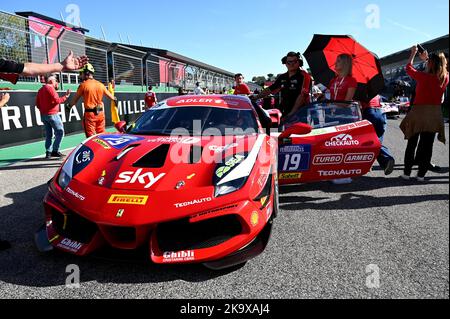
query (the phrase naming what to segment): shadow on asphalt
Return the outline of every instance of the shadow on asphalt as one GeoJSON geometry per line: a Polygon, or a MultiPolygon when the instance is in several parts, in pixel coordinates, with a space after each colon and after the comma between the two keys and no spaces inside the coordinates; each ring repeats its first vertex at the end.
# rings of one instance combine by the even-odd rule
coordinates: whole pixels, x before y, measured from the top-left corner
{"type": "Polygon", "coordinates": [[[298,211],[306,209],[319,210],[342,210],[361,209],[405,205],[430,201],[448,201],[450,195],[446,194],[418,195],[412,196],[410,195],[400,196],[396,194],[391,196],[373,196],[361,194],[363,192],[392,187],[405,187],[417,185],[449,184],[449,175],[445,176],[434,176],[426,177],[426,181],[422,183],[418,182],[414,179],[406,181],[400,178],[370,177],[361,177],[354,180],[351,184],[341,185],[335,185],[330,182],[325,182],[288,186],[284,186],[280,188],[280,208],[286,210],[298,211]],[[339,200],[335,200],[324,202],[318,202],[330,199],[327,197],[321,197],[299,196],[288,196],[293,193],[309,192],[312,191],[320,191],[324,193],[332,193],[337,194],[342,193],[339,200]]]}
{"type": "Polygon", "coordinates": [[[183,280],[189,282],[202,282],[226,275],[239,269],[239,267],[218,271],[212,271],[201,265],[159,265],[153,264],[146,259],[134,259],[130,260],[114,259],[107,257],[79,257],[59,252],[42,253],[38,252],[35,246],[33,237],[35,232],[44,221],[44,213],[42,203],[43,198],[47,190],[47,184],[39,186],[24,192],[8,194],[4,197],[14,200],[12,204],[1,208],[0,239],[11,242],[12,248],[0,252],[0,281],[16,285],[35,287],[49,287],[65,285],[67,276],[66,267],[71,264],[79,265],[81,283],[93,281],[103,283],[131,284],[168,282],[178,280],[183,280]]]}
{"type": "Polygon", "coordinates": [[[63,162],[64,161],[60,159],[56,159],[37,158],[28,160],[19,159],[0,160],[0,165],[4,163],[11,164],[11,165],[0,167],[0,171],[4,171],[30,169],[60,167],[63,162]]]}

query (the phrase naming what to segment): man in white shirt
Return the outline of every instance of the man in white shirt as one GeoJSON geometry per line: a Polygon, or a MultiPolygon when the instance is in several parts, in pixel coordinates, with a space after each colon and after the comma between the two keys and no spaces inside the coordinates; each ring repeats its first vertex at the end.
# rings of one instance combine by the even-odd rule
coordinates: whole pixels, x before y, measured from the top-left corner
{"type": "Polygon", "coordinates": [[[202,88],[200,86],[200,82],[197,82],[196,85],[196,87],[193,92],[194,95],[204,95],[206,94],[202,88]]]}

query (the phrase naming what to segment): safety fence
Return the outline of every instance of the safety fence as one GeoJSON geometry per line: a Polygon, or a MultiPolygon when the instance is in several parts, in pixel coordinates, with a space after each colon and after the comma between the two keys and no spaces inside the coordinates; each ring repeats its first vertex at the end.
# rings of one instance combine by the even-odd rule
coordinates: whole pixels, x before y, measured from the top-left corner
{"type": "MultiPolygon", "coordinates": [[[[200,82],[201,86],[215,92],[219,92],[232,86],[234,80],[230,74],[222,74],[194,65],[189,65],[180,61],[170,60],[152,53],[150,48],[144,52],[123,44],[115,44],[86,36],[79,28],[73,28],[33,17],[24,17],[0,11],[0,57],[21,62],[50,63],[61,61],[72,51],[78,56],[87,55],[96,72],[94,78],[106,84],[109,80],[114,79],[118,87],[133,87],[138,91],[150,85],[162,88],[183,88],[187,90],[194,90],[196,82],[200,82]]],[[[77,72],[65,72],[59,74],[62,90],[65,84],[79,84],[79,76],[77,72]]],[[[34,77],[20,77],[19,82],[40,84],[41,79],[34,77]]]]}

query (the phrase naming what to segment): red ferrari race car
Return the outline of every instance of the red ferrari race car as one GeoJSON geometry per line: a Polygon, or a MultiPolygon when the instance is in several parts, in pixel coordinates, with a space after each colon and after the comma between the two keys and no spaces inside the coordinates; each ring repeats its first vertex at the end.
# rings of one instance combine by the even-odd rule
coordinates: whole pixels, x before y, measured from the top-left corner
{"type": "MultiPolygon", "coordinates": [[[[44,200],[46,224],[34,237],[41,252],[54,248],[82,256],[87,255],[105,246],[132,251],[146,245],[151,262],[162,264],[185,263],[202,263],[213,270],[240,264],[262,252],[269,240],[273,219],[277,212],[277,181],[276,142],[264,132],[249,98],[234,96],[182,96],[166,100],[145,113],[122,134],[101,134],[86,140],[71,153],[49,184],[48,192],[44,200]]],[[[121,123],[120,131],[125,123],[121,123]]]]}
{"type": "MultiPolygon", "coordinates": [[[[381,147],[370,122],[362,121],[357,106],[324,104],[304,108],[285,123],[286,131],[269,136],[260,123],[261,110],[253,106],[247,97],[231,96],[180,96],[163,101],[144,114],[133,124],[125,130],[123,122],[118,127],[122,134],[103,134],[88,139],[71,153],[49,184],[49,190],[44,200],[46,224],[36,233],[35,240],[40,251],[56,249],[82,256],[90,254],[104,247],[111,247],[123,250],[134,250],[147,246],[150,259],[155,263],[202,263],[211,269],[222,269],[243,263],[261,253],[268,243],[273,221],[278,212],[278,183],[287,184],[359,176],[368,172],[381,147]]],[[[274,126],[279,124],[279,110],[269,111],[274,126]]]]}

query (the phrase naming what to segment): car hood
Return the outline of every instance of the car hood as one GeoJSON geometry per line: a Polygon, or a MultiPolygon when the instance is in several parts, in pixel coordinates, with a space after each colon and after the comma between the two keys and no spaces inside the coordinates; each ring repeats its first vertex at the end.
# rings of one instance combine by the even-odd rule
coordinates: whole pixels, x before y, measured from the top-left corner
{"type": "Polygon", "coordinates": [[[176,137],[154,136],[142,136],[122,134],[105,134],[91,138],[75,149],[68,158],[63,169],[70,177],[78,182],[115,190],[146,191],[166,191],[181,188],[185,190],[191,188],[212,186],[213,177],[222,164],[237,154],[241,154],[235,162],[236,167],[253,148],[259,135],[218,137],[194,137],[184,136],[176,137]]]}

